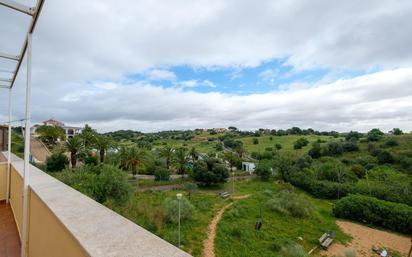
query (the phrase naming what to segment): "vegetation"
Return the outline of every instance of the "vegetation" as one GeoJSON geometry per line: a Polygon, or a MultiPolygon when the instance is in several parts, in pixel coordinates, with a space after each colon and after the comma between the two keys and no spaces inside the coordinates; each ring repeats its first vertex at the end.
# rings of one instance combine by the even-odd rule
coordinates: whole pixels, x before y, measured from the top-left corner
{"type": "Polygon", "coordinates": [[[46,170],[49,172],[54,172],[63,170],[69,163],[69,161],[67,157],[64,153],[59,151],[59,152],[54,153],[47,158],[46,163],[46,170]]]}
{"type": "Polygon", "coordinates": [[[404,204],[400,204],[383,201],[372,197],[357,195],[350,195],[338,201],[335,206],[333,211],[336,216],[342,218],[350,219],[361,222],[386,228],[392,230],[407,234],[412,233],[412,207],[404,204]]]}
{"type": "Polygon", "coordinates": [[[267,205],[270,210],[279,212],[279,213],[299,218],[305,218],[310,216],[313,208],[310,202],[304,197],[292,191],[287,190],[283,190],[278,193],[271,198],[267,203],[267,205]]]}
{"type": "Polygon", "coordinates": [[[60,127],[43,125],[36,129],[36,133],[39,134],[39,138],[47,145],[50,146],[54,146],[57,142],[59,140],[64,141],[66,138],[65,130],[64,129],[60,127]]]}
{"type": "Polygon", "coordinates": [[[204,185],[211,186],[209,185],[226,182],[226,180],[229,176],[229,172],[227,168],[223,164],[220,160],[213,158],[207,158],[207,159],[199,161],[194,164],[193,171],[193,176],[194,180],[204,185]]]}
{"type": "Polygon", "coordinates": [[[116,167],[111,165],[104,165],[100,166],[86,166],[76,169],[76,172],[72,172],[69,168],[56,175],[60,180],[79,191],[84,193],[97,201],[104,204],[106,201],[113,200],[120,203],[126,201],[130,196],[132,188],[127,178],[126,174],[116,167]]]}

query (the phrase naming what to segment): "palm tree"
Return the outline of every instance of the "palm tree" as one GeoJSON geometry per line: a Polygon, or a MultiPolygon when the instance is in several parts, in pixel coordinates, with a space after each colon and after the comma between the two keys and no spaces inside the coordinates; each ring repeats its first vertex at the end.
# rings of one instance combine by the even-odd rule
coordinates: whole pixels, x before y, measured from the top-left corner
{"type": "Polygon", "coordinates": [[[245,150],[243,146],[244,145],[239,145],[237,146],[236,146],[235,150],[239,157],[239,158],[243,158],[244,154],[245,154],[245,150]]]}
{"type": "Polygon", "coordinates": [[[166,168],[169,169],[170,167],[171,162],[173,157],[173,153],[174,149],[168,146],[163,147],[165,148],[160,149],[159,154],[160,157],[165,158],[166,162],[166,168]]]}
{"type": "Polygon", "coordinates": [[[174,160],[177,166],[179,175],[180,174],[183,174],[185,171],[185,165],[186,165],[188,160],[187,149],[183,147],[181,147],[175,150],[175,156],[174,160]]]}
{"type": "Polygon", "coordinates": [[[195,147],[193,147],[191,148],[189,153],[193,162],[193,163],[198,159],[199,153],[197,151],[195,147]]]}
{"type": "Polygon", "coordinates": [[[112,141],[110,137],[105,136],[101,135],[98,135],[95,142],[97,147],[99,151],[100,161],[100,163],[104,163],[105,153],[110,146],[112,145],[112,141]]]}
{"type": "Polygon", "coordinates": [[[76,167],[78,155],[83,149],[84,148],[83,141],[79,136],[76,136],[72,138],[69,138],[65,144],[65,149],[70,152],[70,155],[72,168],[74,168],[76,167]]]}
{"type": "Polygon", "coordinates": [[[143,149],[138,148],[134,146],[128,149],[123,158],[126,158],[121,162],[123,162],[125,167],[132,170],[133,177],[136,178],[138,165],[139,165],[146,162],[147,158],[147,152],[143,149]]]}

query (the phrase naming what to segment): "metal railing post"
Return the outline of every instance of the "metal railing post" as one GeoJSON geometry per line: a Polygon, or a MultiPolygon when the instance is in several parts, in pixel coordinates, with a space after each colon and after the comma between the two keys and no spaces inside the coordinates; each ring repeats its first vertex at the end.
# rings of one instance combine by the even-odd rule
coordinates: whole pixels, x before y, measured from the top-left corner
{"type": "Polygon", "coordinates": [[[6,203],[9,203],[10,193],[10,183],[11,163],[11,135],[12,131],[11,130],[11,125],[12,105],[12,88],[9,88],[8,103],[8,145],[7,170],[7,177],[6,184],[7,182],[6,189],[6,203]]]}
{"type": "Polygon", "coordinates": [[[28,221],[28,189],[30,182],[29,162],[30,158],[30,105],[31,91],[32,59],[32,34],[28,32],[27,37],[28,41],[27,48],[27,78],[26,95],[25,118],[25,133],[24,142],[25,140],[24,149],[24,180],[23,197],[22,230],[21,257],[25,257],[27,254],[28,221]]]}

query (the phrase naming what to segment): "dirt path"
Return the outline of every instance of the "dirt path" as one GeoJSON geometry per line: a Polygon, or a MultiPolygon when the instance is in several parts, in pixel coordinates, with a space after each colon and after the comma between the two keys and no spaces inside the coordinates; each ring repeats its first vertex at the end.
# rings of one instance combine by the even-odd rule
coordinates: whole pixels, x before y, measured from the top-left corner
{"type": "Polygon", "coordinates": [[[392,233],[387,232],[374,229],[361,225],[350,222],[344,221],[336,221],[337,225],[341,228],[343,232],[353,237],[353,239],[347,245],[337,244],[333,244],[329,247],[328,251],[324,251],[320,252],[320,256],[338,256],[343,254],[347,250],[352,250],[356,251],[358,257],[362,257],[379,256],[371,252],[372,246],[395,250],[402,254],[403,256],[407,255],[411,243],[409,238],[392,233]]]}
{"type": "MultiPolygon", "coordinates": [[[[226,209],[233,205],[233,202],[226,205],[221,209],[219,211],[213,219],[209,225],[207,231],[208,236],[207,237],[203,244],[204,247],[203,252],[203,257],[215,257],[214,248],[214,243],[216,236],[217,225],[226,209]]],[[[251,195],[242,195],[240,196],[234,196],[230,198],[237,200],[247,198],[251,195]]]]}
{"type": "Polygon", "coordinates": [[[38,161],[42,163],[44,163],[51,154],[51,153],[47,147],[38,139],[33,137],[31,137],[30,147],[32,156],[38,161]]]}

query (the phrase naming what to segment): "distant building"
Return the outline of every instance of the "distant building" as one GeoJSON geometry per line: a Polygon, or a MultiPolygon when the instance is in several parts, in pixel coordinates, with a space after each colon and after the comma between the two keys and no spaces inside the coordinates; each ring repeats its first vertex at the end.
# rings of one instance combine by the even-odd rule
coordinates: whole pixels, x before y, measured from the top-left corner
{"type": "Polygon", "coordinates": [[[43,125],[50,126],[60,127],[64,129],[65,130],[66,138],[71,138],[81,133],[83,129],[82,127],[66,126],[64,123],[57,120],[51,118],[47,120],[42,122],[44,124],[40,125],[37,124],[31,127],[31,132],[32,134],[36,134],[36,129],[43,125]]]}
{"type": "Polygon", "coordinates": [[[0,125],[0,152],[2,151],[6,151],[7,149],[8,135],[8,126],[2,125],[0,125]]]}
{"type": "Polygon", "coordinates": [[[256,167],[254,163],[252,162],[242,162],[242,170],[247,172],[251,174],[254,172],[256,167]]]}
{"type": "Polygon", "coordinates": [[[225,128],[213,128],[213,131],[217,133],[223,133],[227,131],[227,129],[225,128]]]}

